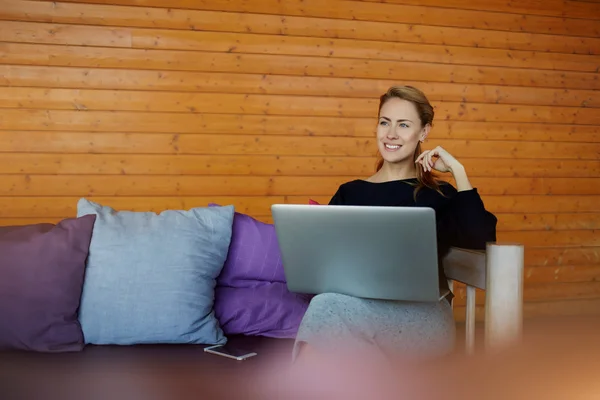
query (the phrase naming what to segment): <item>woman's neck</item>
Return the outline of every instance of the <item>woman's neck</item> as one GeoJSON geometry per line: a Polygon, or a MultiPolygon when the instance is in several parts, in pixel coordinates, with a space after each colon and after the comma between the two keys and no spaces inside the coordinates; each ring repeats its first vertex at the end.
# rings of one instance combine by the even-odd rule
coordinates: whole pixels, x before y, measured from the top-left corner
{"type": "Polygon", "coordinates": [[[384,161],[383,167],[375,174],[369,180],[373,182],[385,182],[399,180],[412,179],[417,177],[416,170],[416,166],[411,164],[410,162],[406,163],[400,163],[392,164],[384,161]]]}

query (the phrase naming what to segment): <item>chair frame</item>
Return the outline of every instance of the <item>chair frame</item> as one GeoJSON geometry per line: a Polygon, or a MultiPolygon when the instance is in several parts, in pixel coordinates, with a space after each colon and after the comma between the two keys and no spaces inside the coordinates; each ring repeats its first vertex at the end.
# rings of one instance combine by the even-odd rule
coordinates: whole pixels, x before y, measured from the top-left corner
{"type": "Polygon", "coordinates": [[[522,331],[523,311],[523,285],[524,249],[521,244],[509,243],[489,243],[485,251],[472,250],[452,247],[443,260],[443,266],[451,291],[454,291],[454,282],[459,282],[466,285],[466,303],[465,320],[466,326],[465,349],[468,354],[473,354],[475,350],[476,296],[477,289],[486,291],[485,306],[485,332],[486,350],[513,342],[519,339],[522,331]]]}

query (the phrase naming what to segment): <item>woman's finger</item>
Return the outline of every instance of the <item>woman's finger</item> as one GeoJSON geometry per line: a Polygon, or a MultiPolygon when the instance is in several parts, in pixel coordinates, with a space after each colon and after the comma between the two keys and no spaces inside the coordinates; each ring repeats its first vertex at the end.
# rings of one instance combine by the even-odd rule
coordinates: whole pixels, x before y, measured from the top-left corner
{"type": "Polygon", "coordinates": [[[429,151],[430,150],[425,150],[425,151],[421,153],[418,157],[415,162],[419,162],[420,160],[424,158],[424,157],[429,151]]]}

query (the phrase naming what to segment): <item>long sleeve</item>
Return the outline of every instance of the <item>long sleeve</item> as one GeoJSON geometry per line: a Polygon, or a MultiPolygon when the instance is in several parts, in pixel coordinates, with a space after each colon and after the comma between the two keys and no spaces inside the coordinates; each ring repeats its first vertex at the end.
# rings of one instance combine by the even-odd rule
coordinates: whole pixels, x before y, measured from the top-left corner
{"type": "Polygon", "coordinates": [[[344,202],[342,194],[342,187],[344,186],[340,186],[336,192],[330,200],[329,205],[344,205],[344,202]]]}
{"type": "Polygon", "coordinates": [[[485,208],[484,204],[476,188],[466,191],[454,192],[445,208],[439,221],[441,234],[440,238],[446,245],[476,250],[485,250],[487,242],[496,242],[496,234],[497,218],[485,208]]]}

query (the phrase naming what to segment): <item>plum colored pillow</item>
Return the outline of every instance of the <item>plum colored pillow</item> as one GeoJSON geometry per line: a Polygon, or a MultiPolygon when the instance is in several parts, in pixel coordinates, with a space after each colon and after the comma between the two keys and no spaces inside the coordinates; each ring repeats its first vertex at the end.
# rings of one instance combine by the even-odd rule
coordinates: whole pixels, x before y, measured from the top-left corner
{"type": "MultiPolygon", "coordinates": [[[[310,301],[310,296],[292,293],[288,291],[274,225],[259,221],[245,214],[235,212],[233,226],[232,238],[226,262],[217,281],[215,292],[215,313],[226,335],[237,334],[252,335],[282,338],[294,338],[310,301]]],[[[220,207],[211,203],[210,207],[220,207]]]]}
{"type": "Polygon", "coordinates": [[[124,345],[164,343],[209,344],[224,344],[226,340],[214,314],[214,287],[226,259],[231,237],[234,210],[232,206],[216,208],[200,207],[187,210],[167,210],[160,213],[146,212],[117,211],[82,198],[78,204],[78,215],[97,214],[90,248],[79,316],[86,343],[124,345]]]}
{"type": "Polygon", "coordinates": [[[45,352],[73,352],[82,350],[84,343],[83,333],[78,320],[78,312],[84,279],[86,262],[95,219],[94,214],[78,218],[65,219],[55,225],[46,223],[20,226],[0,227],[0,349],[45,352]]]}

